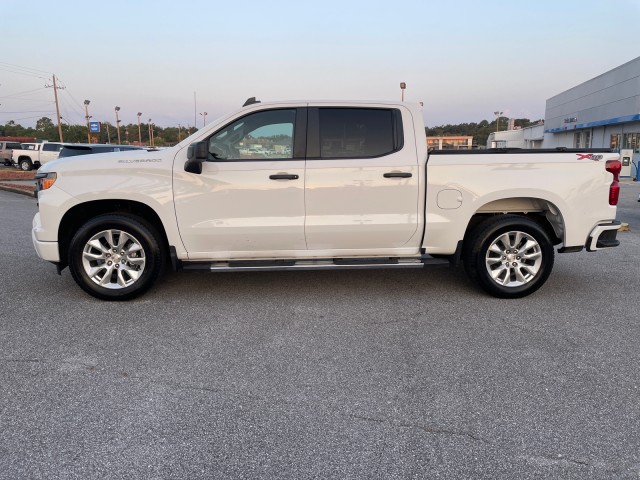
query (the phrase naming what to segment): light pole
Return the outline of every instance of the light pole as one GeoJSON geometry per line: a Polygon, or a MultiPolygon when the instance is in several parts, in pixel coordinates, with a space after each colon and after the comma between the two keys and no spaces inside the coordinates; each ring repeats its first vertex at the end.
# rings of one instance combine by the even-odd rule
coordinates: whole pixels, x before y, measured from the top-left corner
{"type": "Polygon", "coordinates": [[[91,102],[88,100],[84,100],[85,115],[87,127],[87,133],[88,143],[91,143],[89,118],[90,119],[91,118],[89,115],[88,110],[88,106],[91,102]]]}
{"type": "Polygon", "coordinates": [[[110,136],[109,123],[105,121],[104,123],[106,127],[108,139],[108,143],[110,144],[110,136]]]}
{"type": "Polygon", "coordinates": [[[142,145],[141,137],[141,133],[140,118],[142,114],[143,113],[139,112],[137,114],[138,124],[139,142],[140,145],[142,145]]]}
{"type": "Polygon", "coordinates": [[[117,106],[115,108],[116,117],[117,135],[118,140],[118,144],[121,144],[120,131],[119,125],[120,121],[118,115],[120,108],[121,107],[117,106]]]}
{"type": "Polygon", "coordinates": [[[152,119],[151,118],[148,120],[149,124],[149,132],[150,146],[152,147],[154,146],[153,131],[152,119]]]}
{"type": "Polygon", "coordinates": [[[502,115],[505,112],[501,111],[496,111],[493,113],[497,116],[496,125],[496,134],[499,130],[499,120],[502,115]]]}
{"type": "Polygon", "coordinates": [[[181,124],[178,124],[178,142],[182,141],[181,140],[181,124]]]}
{"type": "Polygon", "coordinates": [[[203,126],[206,126],[206,117],[208,113],[206,112],[202,112],[199,114],[203,116],[203,126]]]}
{"type": "Polygon", "coordinates": [[[405,102],[404,101],[404,92],[406,88],[406,84],[405,82],[401,82],[400,84],[401,94],[401,101],[405,102]]]}

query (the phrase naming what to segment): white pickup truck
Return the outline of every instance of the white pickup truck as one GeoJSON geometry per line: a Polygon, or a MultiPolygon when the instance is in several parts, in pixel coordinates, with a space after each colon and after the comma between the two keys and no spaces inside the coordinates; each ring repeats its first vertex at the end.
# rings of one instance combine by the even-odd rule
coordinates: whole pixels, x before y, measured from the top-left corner
{"type": "Polygon", "coordinates": [[[12,164],[24,171],[29,171],[42,165],[49,161],[57,159],[64,144],[56,142],[45,142],[41,143],[22,143],[22,149],[13,149],[12,156],[12,164]]]}
{"type": "Polygon", "coordinates": [[[617,246],[616,206],[618,198],[619,155],[605,150],[552,150],[428,151],[420,105],[380,102],[247,102],[241,110],[215,121],[171,149],[73,157],[47,163],[36,173],[39,210],[33,221],[32,239],[39,257],[56,264],[59,272],[68,265],[74,279],[87,293],[105,300],[131,299],[148,289],[169,263],[175,269],[205,269],[213,272],[235,271],[352,268],[417,268],[440,263],[464,264],[467,273],[492,295],[505,298],[526,296],[541,287],[551,272],[556,246],[560,252],[592,251],[617,246]]]}

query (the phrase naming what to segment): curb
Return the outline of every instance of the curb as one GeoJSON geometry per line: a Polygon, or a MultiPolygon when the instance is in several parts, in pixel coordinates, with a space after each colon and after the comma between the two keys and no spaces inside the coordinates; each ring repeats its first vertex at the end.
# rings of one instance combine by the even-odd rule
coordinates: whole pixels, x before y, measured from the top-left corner
{"type": "Polygon", "coordinates": [[[19,187],[0,183],[0,190],[11,192],[28,196],[32,198],[35,198],[33,194],[33,188],[28,186],[29,190],[19,187]]]}

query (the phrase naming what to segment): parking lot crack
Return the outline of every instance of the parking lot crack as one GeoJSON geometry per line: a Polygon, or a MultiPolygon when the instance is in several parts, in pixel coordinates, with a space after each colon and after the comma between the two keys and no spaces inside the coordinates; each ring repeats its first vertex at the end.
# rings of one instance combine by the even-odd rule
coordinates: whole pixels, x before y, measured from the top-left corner
{"type": "Polygon", "coordinates": [[[233,393],[234,395],[244,397],[253,400],[263,400],[262,398],[252,394],[244,392],[228,392],[222,389],[211,387],[195,385],[183,384],[175,382],[170,382],[160,381],[154,383],[163,385],[179,389],[199,391],[202,392],[207,392],[220,394],[225,393],[233,393]]]}
{"type": "Polygon", "coordinates": [[[530,456],[524,457],[535,463],[544,464],[559,464],[590,467],[592,466],[587,460],[581,459],[566,457],[560,454],[556,455],[546,454],[535,456],[530,456]]]}
{"type": "Polygon", "coordinates": [[[393,427],[415,429],[434,435],[447,435],[452,436],[465,437],[474,441],[489,444],[493,444],[490,441],[479,436],[469,432],[433,427],[405,422],[398,422],[391,420],[384,419],[354,414],[348,414],[347,416],[354,419],[381,424],[387,424],[393,427]]]}
{"type": "Polygon", "coordinates": [[[445,435],[465,437],[475,441],[480,442],[487,444],[491,444],[493,443],[481,437],[468,432],[437,428],[417,424],[403,423],[396,424],[398,427],[415,429],[420,430],[426,433],[437,435],[445,435]]]}

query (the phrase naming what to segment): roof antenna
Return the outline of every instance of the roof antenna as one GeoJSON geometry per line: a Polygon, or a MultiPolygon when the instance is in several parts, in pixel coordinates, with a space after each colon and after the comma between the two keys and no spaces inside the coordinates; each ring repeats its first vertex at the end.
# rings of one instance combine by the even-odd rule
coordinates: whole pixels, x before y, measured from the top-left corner
{"type": "Polygon", "coordinates": [[[254,104],[259,103],[261,102],[258,100],[256,100],[256,97],[251,97],[247,99],[243,105],[243,107],[254,104]]]}

